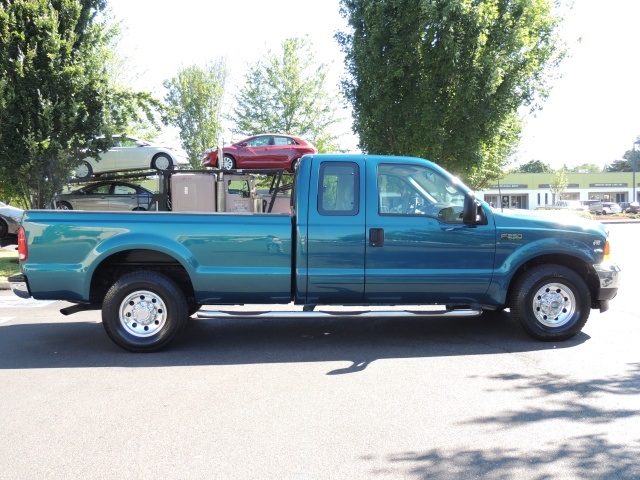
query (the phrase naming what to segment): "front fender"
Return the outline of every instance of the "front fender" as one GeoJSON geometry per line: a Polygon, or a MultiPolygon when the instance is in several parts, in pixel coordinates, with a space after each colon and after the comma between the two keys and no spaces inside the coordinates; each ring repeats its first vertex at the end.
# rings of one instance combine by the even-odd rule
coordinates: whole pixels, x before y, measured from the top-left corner
{"type": "Polygon", "coordinates": [[[499,242],[496,251],[496,265],[493,278],[488,291],[488,296],[491,302],[500,305],[505,304],[509,288],[517,272],[525,265],[545,257],[549,262],[558,261],[558,257],[563,257],[573,262],[578,262],[582,264],[596,264],[597,257],[593,247],[585,242],[578,239],[572,239],[552,237],[547,237],[535,240],[523,245],[515,243],[499,242]]]}

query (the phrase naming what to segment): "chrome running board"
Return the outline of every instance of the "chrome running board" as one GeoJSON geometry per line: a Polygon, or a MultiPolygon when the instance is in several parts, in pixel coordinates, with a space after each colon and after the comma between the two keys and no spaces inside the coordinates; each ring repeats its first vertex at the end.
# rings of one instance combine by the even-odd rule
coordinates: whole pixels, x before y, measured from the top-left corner
{"type": "Polygon", "coordinates": [[[200,310],[197,314],[197,318],[206,319],[229,318],[235,317],[252,319],[261,318],[309,318],[354,317],[438,317],[447,316],[456,317],[477,316],[482,314],[482,309],[449,309],[445,310],[427,310],[423,311],[407,310],[395,310],[381,311],[377,310],[353,311],[264,311],[260,312],[250,311],[226,311],[200,310]]]}

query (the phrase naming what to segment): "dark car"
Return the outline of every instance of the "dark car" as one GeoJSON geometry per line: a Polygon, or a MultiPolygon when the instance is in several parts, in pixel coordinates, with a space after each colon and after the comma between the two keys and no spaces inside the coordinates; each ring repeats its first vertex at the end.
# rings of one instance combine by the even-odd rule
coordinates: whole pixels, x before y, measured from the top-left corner
{"type": "Polygon", "coordinates": [[[621,208],[624,213],[640,213],[640,203],[638,202],[623,202],[619,204],[621,208]]]}
{"type": "Polygon", "coordinates": [[[53,208],[65,210],[95,210],[118,211],[142,211],[150,209],[153,192],[140,186],[118,181],[105,181],[90,184],[69,193],[57,194],[53,201],[53,208]]]}
{"type": "Polygon", "coordinates": [[[218,167],[224,170],[237,169],[282,169],[290,171],[294,171],[297,161],[305,154],[317,153],[317,149],[310,143],[298,137],[279,134],[263,134],[250,137],[228,146],[222,148],[223,158],[219,161],[219,148],[210,149],[203,154],[202,166],[218,167]]]}

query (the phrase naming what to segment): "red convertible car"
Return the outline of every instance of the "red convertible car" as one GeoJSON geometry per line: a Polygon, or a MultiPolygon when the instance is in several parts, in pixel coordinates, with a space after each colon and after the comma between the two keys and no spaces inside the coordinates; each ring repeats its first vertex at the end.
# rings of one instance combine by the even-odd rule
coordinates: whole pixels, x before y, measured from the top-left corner
{"type": "Polygon", "coordinates": [[[244,139],[231,145],[222,148],[223,158],[219,161],[217,148],[206,151],[201,162],[202,166],[218,167],[224,170],[237,169],[284,169],[290,171],[294,171],[297,162],[302,155],[313,153],[317,153],[317,149],[309,142],[295,136],[276,134],[261,134],[244,139]]]}

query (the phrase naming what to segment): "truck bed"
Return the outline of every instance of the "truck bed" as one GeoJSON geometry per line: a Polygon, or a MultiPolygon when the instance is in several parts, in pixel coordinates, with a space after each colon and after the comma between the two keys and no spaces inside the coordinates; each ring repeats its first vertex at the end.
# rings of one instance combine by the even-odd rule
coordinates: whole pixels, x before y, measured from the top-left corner
{"type": "Polygon", "coordinates": [[[30,289],[37,299],[62,299],[74,302],[89,302],[91,282],[99,281],[95,274],[104,276],[108,271],[105,265],[125,261],[134,268],[162,258],[167,268],[183,268],[191,279],[195,303],[287,303],[291,300],[292,268],[292,217],[284,214],[177,213],[173,212],[96,212],[37,210],[25,212],[24,224],[29,226],[29,262],[25,263],[23,273],[28,276],[30,289]]]}

